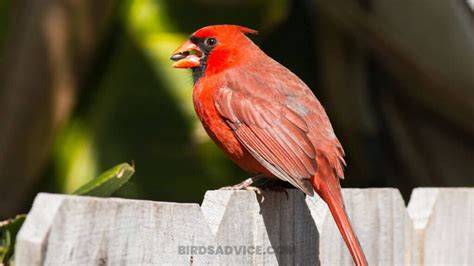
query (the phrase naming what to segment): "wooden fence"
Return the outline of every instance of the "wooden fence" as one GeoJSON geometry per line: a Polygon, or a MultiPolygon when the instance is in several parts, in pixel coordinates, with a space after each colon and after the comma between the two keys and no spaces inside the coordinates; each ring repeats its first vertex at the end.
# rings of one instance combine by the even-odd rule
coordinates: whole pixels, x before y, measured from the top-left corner
{"type": "MultiPolygon", "coordinates": [[[[157,202],[111,198],[100,198],[47,194],[39,194],[27,219],[18,236],[15,257],[15,265],[138,265],[173,264],[186,265],[219,264],[342,265],[353,265],[349,253],[324,202],[317,196],[310,198],[295,190],[289,190],[287,195],[281,192],[265,192],[263,203],[258,200],[255,193],[244,191],[207,191],[202,205],[181,203],[157,202]]],[[[474,188],[420,188],[414,190],[407,208],[398,190],[387,188],[383,189],[343,189],[346,207],[370,265],[474,265],[474,188]]]]}

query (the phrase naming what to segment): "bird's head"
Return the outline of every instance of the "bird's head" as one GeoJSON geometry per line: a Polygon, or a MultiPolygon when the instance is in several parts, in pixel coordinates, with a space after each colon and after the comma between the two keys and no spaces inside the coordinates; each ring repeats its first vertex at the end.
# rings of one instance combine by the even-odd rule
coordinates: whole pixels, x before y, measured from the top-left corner
{"type": "Polygon", "coordinates": [[[257,31],[241,26],[231,25],[216,25],[202,28],[191,34],[187,41],[174,52],[170,59],[174,61],[173,68],[189,68],[193,69],[193,73],[201,76],[206,72],[216,72],[239,63],[248,55],[248,49],[253,43],[244,34],[256,34],[257,31]]]}

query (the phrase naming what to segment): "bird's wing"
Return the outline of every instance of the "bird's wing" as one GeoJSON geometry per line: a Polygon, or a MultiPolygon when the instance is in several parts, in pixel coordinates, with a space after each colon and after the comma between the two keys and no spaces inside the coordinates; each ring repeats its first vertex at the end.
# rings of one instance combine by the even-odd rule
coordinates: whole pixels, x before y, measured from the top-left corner
{"type": "MultiPolygon", "coordinates": [[[[316,152],[314,145],[310,139],[308,124],[299,112],[291,107],[292,96],[285,95],[281,87],[278,92],[274,86],[279,86],[283,84],[269,83],[256,84],[258,79],[250,78],[244,73],[240,73],[237,81],[235,75],[226,75],[226,85],[218,89],[215,97],[215,104],[218,111],[233,131],[235,135],[247,150],[266,168],[277,177],[292,184],[311,196],[313,192],[309,179],[315,172],[317,167],[315,158],[316,152]],[[259,90],[267,91],[262,94],[259,90]]],[[[298,91],[292,90],[292,93],[298,94],[298,91]]]]}

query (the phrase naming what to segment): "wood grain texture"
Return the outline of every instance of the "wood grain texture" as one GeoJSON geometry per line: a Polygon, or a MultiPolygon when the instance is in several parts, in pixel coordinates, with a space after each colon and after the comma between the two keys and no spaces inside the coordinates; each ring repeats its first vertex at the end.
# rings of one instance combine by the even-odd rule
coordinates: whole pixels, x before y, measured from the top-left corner
{"type": "Polygon", "coordinates": [[[214,258],[206,255],[197,257],[179,253],[179,246],[198,246],[211,244],[212,236],[198,204],[185,204],[131,200],[111,198],[107,199],[75,196],[59,196],[40,194],[36,200],[32,213],[38,213],[38,215],[30,217],[20,232],[16,261],[18,265],[44,264],[49,265],[121,265],[125,264],[134,265],[177,264],[181,265],[194,263],[199,264],[210,264],[214,258]],[[43,213],[43,215],[50,215],[48,226],[36,227],[36,220],[30,218],[40,217],[41,210],[35,207],[49,204],[60,205],[55,214],[43,213]],[[39,231],[48,237],[42,238],[43,242],[34,242],[30,245],[37,244],[33,248],[28,246],[28,236],[34,231],[39,231]],[[43,250],[43,256],[39,258],[35,257],[36,253],[30,252],[25,252],[25,246],[30,250],[43,250]]]}
{"type": "Polygon", "coordinates": [[[45,257],[47,241],[50,228],[54,222],[53,220],[65,197],[62,195],[44,194],[42,193],[37,196],[31,210],[28,215],[18,235],[15,250],[15,263],[18,265],[29,265],[33,266],[38,265],[42,265],[45,257]]]}
{"type": "Polygon", "coordinates": [[[268,264],[273,265],[277,264],[286,265],[315,265],[318,260],[317,255],[318,233],[307,206],[304,201],[304,194],[296,190],[288,190],[288,196],[283,192],[264,192],[263,203],[253,192],[241,191],[210,191],[206,193],[202,208],[208,221],[212,221],[211,226],[218,224],[218,228],[214,227],[216,246],[248,247],[256,251],[247,249],[254,254],[240,255],[235,253],[231,256],[220,256],[218,263],[223,264],[250,264],[255,265],[268,264]]]}
{"type": "Polygon", "coordinates": [[[419,250],[419,255],[415,263],[425,265],[474,265],[474,188],[418,188],[413,191],[408,207],[408,212],[413,222],[416,234],[415,243],[419,250]]]}
{"type": "MultiPolygon", "coordinates": [[[[410,237],[411,229],[403,200],[398,190],[394,189],[343,189],[343,195],[347,212],[367,258],[369,265],[403,265],[411,259],[411,255],[404,252],[409,244],[406,238],[410,237]]],[[[344,243],[329,211],[326,207],[324,203],[317,198],[307,198],[307,202],[319,230],[319,252],[322,265],[353,265],[351,257],[344,243]]]]}
{"type": "MultiPolygon", "coordinates": [[[[255,265],[352,265],[349,253],[338,231],[326,205],[318,196],[309,197],[297,190],[287,190],[287,194],[283,192],[265,191],[263,200],[252,191],[221,191],[207,191],[201,207],[196,204],[157,202],[111,198],[107,199],[90,197],[44,194],[39,194],[18,237],[15,261],[16,265],[153,265],[157,264],[182,265],[250,264],[255,265]]],[[[413,192],[408,211],[397,189],[343,189],[347,211],[370,265],[412,265],[450,264],[472,265],[474,242],[474,189],[418,189],[413,192]]]]}

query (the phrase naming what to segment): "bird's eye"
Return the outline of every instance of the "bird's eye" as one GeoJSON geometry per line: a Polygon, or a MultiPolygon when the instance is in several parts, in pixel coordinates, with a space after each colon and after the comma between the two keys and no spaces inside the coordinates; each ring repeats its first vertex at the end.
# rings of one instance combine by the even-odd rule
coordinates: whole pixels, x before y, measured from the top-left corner
{"type": "Polygon", "coordinates": [[[216,38],[214,38],[210,37],[212,38],[208,38],[205,40],[205,44],[209,47],[214,47],[217,43],[217,42],[216,38]]]}

